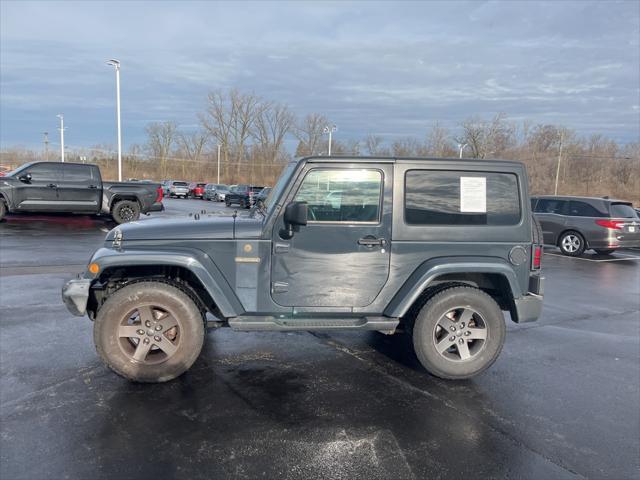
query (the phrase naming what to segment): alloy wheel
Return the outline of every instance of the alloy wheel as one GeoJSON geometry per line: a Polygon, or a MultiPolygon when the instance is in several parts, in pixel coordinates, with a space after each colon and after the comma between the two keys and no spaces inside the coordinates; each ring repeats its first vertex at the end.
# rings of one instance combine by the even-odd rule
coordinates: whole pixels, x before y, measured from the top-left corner
{"type": "Polygon", "coordinates": [[[488,325],[479,313],[468,307],[458,307],[448,311],[440,319],[433,330],[433,341],[437,351],[443,357],[451,361],[466,361],[474,358],[484,349],[488,333],[488,325]]]}

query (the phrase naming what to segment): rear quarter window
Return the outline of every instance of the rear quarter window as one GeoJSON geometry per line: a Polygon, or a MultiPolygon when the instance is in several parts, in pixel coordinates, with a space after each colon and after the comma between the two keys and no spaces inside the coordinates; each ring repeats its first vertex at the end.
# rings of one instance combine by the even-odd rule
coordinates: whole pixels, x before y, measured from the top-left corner
{"type": "Polygon", "coordinates": [[[623,203],[612,203],[610,207],[611,217],[616,218],[636,218],[637,215],[631,204],[623,203]]]}
{"type": "Polygon", "coordinates": [[[502,226],[519,224],[521,218],[520,195],[516,174],[487,172],[416,170],[408,170],[405,176],[405,222],[410,225],[477,225],[502,226]],[[485,191],[474,192],[482,200],[476,205],[463,205],[465,196],[470,195],[465,186],[470,183],[484,185],[485,191]],[[479,182],[465,181],[469,178],[479,179],[479,182]]]}

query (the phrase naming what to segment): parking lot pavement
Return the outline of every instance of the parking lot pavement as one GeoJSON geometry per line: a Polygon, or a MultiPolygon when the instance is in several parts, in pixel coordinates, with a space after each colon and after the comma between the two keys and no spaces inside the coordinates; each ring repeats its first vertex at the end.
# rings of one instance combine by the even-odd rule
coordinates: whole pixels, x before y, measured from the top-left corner
{"type": "MultiPolygon", "coordinates": [[[[174,382],[158,385],[140,385],[127,382],[102,366],[93,348],[91,321],[70,316],[59,300],[61,284],[83,266],[110,226],[94,219],[12,219],[0,225],[0,478],[210,478],[214,477],[263,478],[487,478],[639,478],[640,443],[640,261],[640,252],[622,252],[601,263],[587,254],[581,260],[547,254],[544,259],[546,287],[543,319],[535,324],[509,325],[506,345],[497,363],[483,375],[466,382],[447,382],[430,377],[419,365],[405,335],[387,336],[375,333],[237,333],[224,328],[209,332],[202,355],[191,370],[174,382]]],[[[162,217],[206,209],[209,203],[192,200],[170,200],[162,217]]],[[[231,212],[218,204],[215,212],[231,212]]]]}

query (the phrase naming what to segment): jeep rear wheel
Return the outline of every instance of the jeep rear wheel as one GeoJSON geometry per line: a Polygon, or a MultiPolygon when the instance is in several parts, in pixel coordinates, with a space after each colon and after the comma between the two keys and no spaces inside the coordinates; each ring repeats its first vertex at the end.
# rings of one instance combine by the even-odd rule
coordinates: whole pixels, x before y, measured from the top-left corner
{"type": "Polygon", "coordinates": [[[98,353],[107,366],[120,375],[130,380],[141,382],[166,382],[179,376],[191,367],[199,355],[204,341],[204,317],[192,299],[184,292],[174,286],[158,282],[140,282],[123,287],[108,298],[98,312],[94,326],[94,341],[98,353]]]}
{"type": "Polygon", "coordinates": [[[139,204],[135,201],[129,200],[120,200],[113,206],[112,211],[112,216],[115,222],[119,224],[125,223],[138,220],[140,216],[140,208],[139,204]]]}
{"type": "Polygon", "coordinates": [[[505,324],[501,309],[490,296],[478,289],[471,287],[462,286],[449,288],[435,295],[425,304],[416,317],[413,332],[413,343],[418,358],[427,371],[436,376],[447,379],[463,379],[472,377],[485,370],[495,362],[503,346],[505,337],[505,324]]]}

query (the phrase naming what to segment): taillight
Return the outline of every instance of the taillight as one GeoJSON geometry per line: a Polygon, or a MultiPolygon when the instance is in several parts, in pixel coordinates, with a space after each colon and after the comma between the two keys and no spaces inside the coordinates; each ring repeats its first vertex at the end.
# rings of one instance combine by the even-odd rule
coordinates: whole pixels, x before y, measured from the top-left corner
{"type": "Polygon", "coordinates": [[[540,245],[534,245],[533,255],[532,262],[532,269],[534,270],[538,270],[541,268],[541,264],[543,252],[543,247],[540,245]]]}
{"type": "Polygon", "coordinates": [[[156,203],[161,202],[162,202],[163,196],[163,189],[161,186],[157,188],[157,197],[155,201],[156,203]]]}
{"type": "Polygon", "coordinates": [[[596,224],[605,228],[616,230],[621,230],[624,223],[623,221],[607,220],[596,220],[595,222],[596,224]]]}

